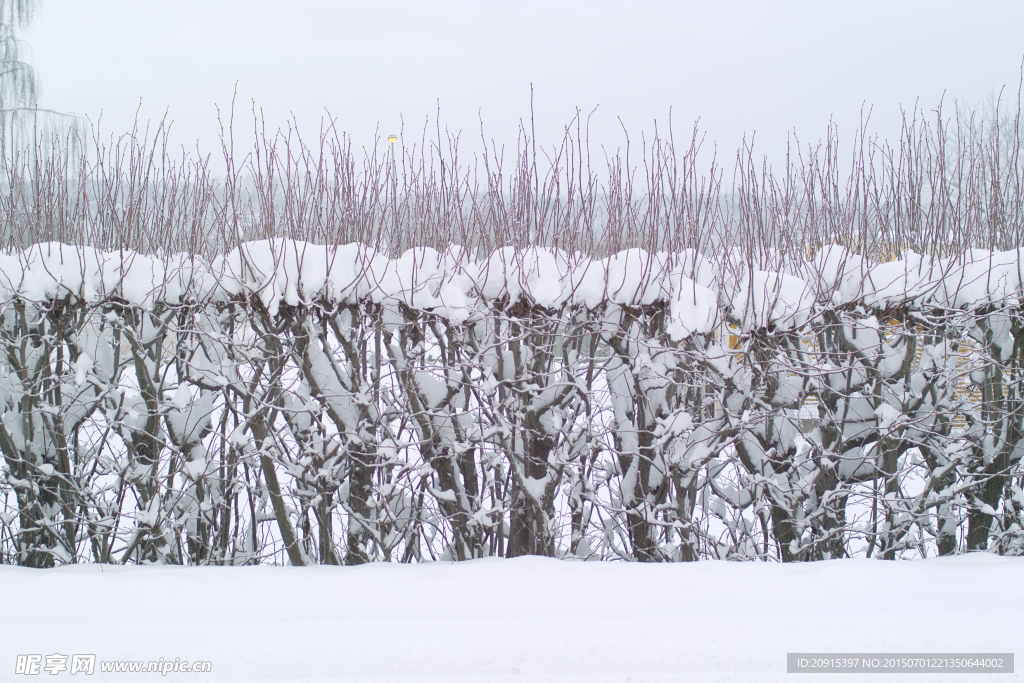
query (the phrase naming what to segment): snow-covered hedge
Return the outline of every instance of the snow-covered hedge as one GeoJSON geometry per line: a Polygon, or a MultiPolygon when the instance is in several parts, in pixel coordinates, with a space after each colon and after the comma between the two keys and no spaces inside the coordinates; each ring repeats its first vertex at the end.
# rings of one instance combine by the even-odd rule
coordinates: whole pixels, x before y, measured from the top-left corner
{"type": "Polygon", "coordinates": [[[481,256],[463,247],[411,249],[395,258],[364,244],[329,246],[277,239],[246,243],[210,261],[187,255],[156,256],[47,243],[0,256],[0,313],[2,321],[0,544],[5,560],[37,567],[76,561],[348,563],[531,554],[654,561],[715,557],[801,560],[853,555],[892,557],[984,549],[1021,553],[1021,455],[1024,449],[1022,262],[1019,252],[968,251],[946,259],[906,252],[890,262],[873,262],[836,244],[767,272],[734,253],[620,251],[604,259],[542,247],[503,248],[481,256]]]}

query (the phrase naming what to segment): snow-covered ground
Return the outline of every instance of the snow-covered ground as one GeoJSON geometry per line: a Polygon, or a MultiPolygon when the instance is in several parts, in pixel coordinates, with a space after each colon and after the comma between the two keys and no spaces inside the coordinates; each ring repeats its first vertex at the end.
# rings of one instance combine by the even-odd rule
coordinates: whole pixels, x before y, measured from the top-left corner
{"type": "Polygon", "coordinates": [[[101,674],[99,660],[210,660],[211,674],[168,674],[166,680],[243,681],[365,680],[370,681],[857,681],[1020,680],[1022,674],[870,675],[787,675],[786,652],[1013,652],[1024,656],[1024,560],[978,554],[913,562],[845,560],[794,565],[714,562],[662,565],[561,561],[533,558],[411,565],[377,564],[359,567],[284,567],[214,568],[77,566],[48,570],[0,567],[0,680],[158,680],[161,674],[101,674]],[[15,675],[17,654],[97,654],[97,672],[92,676],[63,674],[15,675]]]}

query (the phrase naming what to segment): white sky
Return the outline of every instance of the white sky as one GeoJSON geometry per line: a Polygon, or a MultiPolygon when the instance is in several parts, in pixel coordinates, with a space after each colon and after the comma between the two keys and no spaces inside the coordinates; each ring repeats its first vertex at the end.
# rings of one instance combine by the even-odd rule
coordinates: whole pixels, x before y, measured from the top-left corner
{"type": "Polygon", "coordinates": [[[372,145],[375,129],[383,135],[398,130],[403,116],[407,135],[418,140],[428,114],[432,122],[440,100],[442,123],[469,143],[479,139],[478,111],[483,117],[487,137],[514,144],[519,119],[529,117],[530,83],[534,84],[537,130],[541,143],[553,145],[578,107],[587,112],[600,104],[591,126],[592,146],[620,147],[625,141],[616,117],[621,117],[634,141],[667,121],[670,107],[677,135],[687,137],[696,118],[725,158],[732,158],[744,134],[757,133],[758,150],[775,158],[785,149],[786,133],[795,129],[805,144],[823,137],[830,117],[839,124],[841,138],[850,140],[864,103],[874,108],[872,127],[885,137],[898,137],[901,106],[934,109],[945,91],[948,110],[956,99],[975,104],[1006,86],[1009,99],[1016,100],[1024,51],[1024,2],[865,1],[745,2],[624,0],[480,2],[277,0],[45,0],[27,36],[43,86],[42,106],[102,119],[105,133],[129,131],[141,102],[141,119],[160,118],[168,109],[177,143],[211,152],[219,150],[216,104],[228,108],[237,81],[239,126],[252,130],[251,102],[264,109],[269,127],[278,128],[293,113],[306,135],[314,138],[326,109],[358,147],[372,145]]]}

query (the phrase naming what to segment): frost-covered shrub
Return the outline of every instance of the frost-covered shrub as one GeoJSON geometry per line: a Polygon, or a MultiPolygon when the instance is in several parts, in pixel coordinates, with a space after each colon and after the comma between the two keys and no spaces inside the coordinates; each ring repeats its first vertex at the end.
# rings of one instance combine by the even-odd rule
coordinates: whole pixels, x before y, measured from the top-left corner
{"type": "Polygon", "coordinates": [[[956,139],[941,120],[905,130],[899,155],[858,138],[851,172],[841,177],[834,139],[776,177],[741,154],[728,192],[718,165],[698,173],[699,140],[678,153],[670,140],[656,138],[643,149],[643,164],[613,155],[603,176],[589,168],[582,134],[569,135],[542,166],[525,140],[511,174],[491,151],[475,168],[459,167],[457,139],[415,147],[396,165],[373,150],[359,161],[346,138],[326,138],[312,151],[298,139],[270,138],[238,169],[227,145],[226,176],[215,181],[204,160],[173,161],[131,137],[76,160],[58,150],[35,166],[4,160],[1,203],[6,243],[0,264],[0,559],[38,567],[79,561],[214,564],[403,562],[533,554],[584,559],[689,561],[707,558],[800,561],[852,556],[895,558],[983,550],[1020,555],[1024,432],[1021,226],[1024,173],[990,131],[956,139]]]}
{"type": "MultiPolygon", "coordinates": [[[[18,562],[35,567],[83,559],[149,562],[253,562],[283,555],[293,564],[531,554],[664,561],[717,557],[833,558],[865,551],[891,558],[933,544],[937,553],[989,547],[1018,553],[1021,416],[1019,393],[1019,286],[965,293],[963,260],[942,260],[898,295],[880,280],[921,270],[917,256],[882,265],[854,258],[858,273],[828,271],[828,259],[799,265],[817,269],[818,280],[754,270],[742,284],[707,276],[701,285],[674,265],[695,257],[630,250],[601,259],[532,248],[476,260],[461,250],[422,249],[392,259],[361,244],[335,248],[281,240],[245,244],[211,263],[190,259],[188,281],[180,279],[182,256],[147,257],[149,280],[123,291],[142,258],[53,244],[10,257],[2,339],[6,357],[0,441],[11,498],[4,519],[18,562]]],[[[713,273],[714,261],[699,257],[700,268],[713,273]]],[[[990,257],[1019,268],[1005,253],[990,257]]]]}

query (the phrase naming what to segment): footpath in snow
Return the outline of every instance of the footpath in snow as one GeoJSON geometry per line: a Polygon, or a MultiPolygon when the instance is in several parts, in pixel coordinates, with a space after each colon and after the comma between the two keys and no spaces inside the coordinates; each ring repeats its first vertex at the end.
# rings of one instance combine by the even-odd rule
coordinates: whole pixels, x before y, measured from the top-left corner
{"type": "Polygon", "coordinates": [[[73,566],[48,571],[0,567],[0,681],[120,681],[191,680],[214,681],[793,681],[994,681],[1020,680],[1024,647],[1024,560],[978,554],[913,562],[845,560],[792,565],[712,562],[663,565],[561,561],[534,558],[412,565],[376,564],[358,567],[269,567],[217,568],[73,566]],[[1017,674],[858,674],[810,675],[786,673],[786,652],[1015,652],[1017,674]],[[17,655],[97,654],[95,675],[15,674],[17,655]],[[212,662],[210,674],[101,673],[100,661],[161,659],[212,662]]]}

